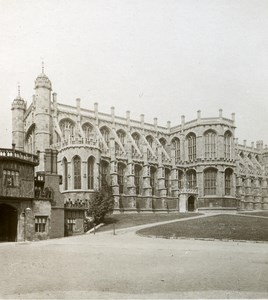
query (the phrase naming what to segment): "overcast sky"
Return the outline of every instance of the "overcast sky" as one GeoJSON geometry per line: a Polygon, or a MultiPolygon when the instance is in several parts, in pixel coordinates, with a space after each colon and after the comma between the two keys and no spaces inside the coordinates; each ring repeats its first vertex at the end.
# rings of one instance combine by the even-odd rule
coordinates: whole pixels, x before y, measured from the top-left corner
{"type": "Polygon", "coordinates": [[[45,72],[52,82],[54,92],[58,93],[58,102],[75,105],[75,98],[81,98],[81,107],[92,109],[94,102],[99,102],[99,111],[110,112],[110,106],[115,106],[116,115],[125,116],[125,111],[130,109],[132,118],[139,119],[140,114],[145,113],[145,122],[153,122],[153,117],[158,117],[160,126],[171,120],[171,127],[180,123],[180,115],[186,115],[186,121],[196,117],[196,111],[200,109],[203,117],[218,116],[218,109],[223,108],[223,117],[231,117],[232,112],[236,113],[236,136],[241,144],[245,138],[249,143],[261,139],[268,143],[268,126],[267,122],[268,110],[268,1],[246,0],[237,1],[157,0],[107,0],[69,1],[51,0],[15,1],[0,0],[0,147],[11,147],[11,104],[17,93],[17,83],[20,82],[22,97],[30,103],[34,92],[34,80],[41,71],[41,61],[45,60],[45,72]]]}

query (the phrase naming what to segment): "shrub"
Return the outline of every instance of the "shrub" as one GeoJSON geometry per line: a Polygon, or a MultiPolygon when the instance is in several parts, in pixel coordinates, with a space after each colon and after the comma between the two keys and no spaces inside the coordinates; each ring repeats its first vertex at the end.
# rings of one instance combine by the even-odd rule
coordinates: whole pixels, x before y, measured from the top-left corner
{"type": "Polygon", "coordinates": [[[114,199],[111,186],[107,185],[105,185],[99,190],[94,192],[93,198],[92,199],[89,203],[89,207],[87,211],[87,216],[92,218],[94,223],[97,224],[103,222],[105,215],[109,213],[112,213],[114,206],[114,199]]]}

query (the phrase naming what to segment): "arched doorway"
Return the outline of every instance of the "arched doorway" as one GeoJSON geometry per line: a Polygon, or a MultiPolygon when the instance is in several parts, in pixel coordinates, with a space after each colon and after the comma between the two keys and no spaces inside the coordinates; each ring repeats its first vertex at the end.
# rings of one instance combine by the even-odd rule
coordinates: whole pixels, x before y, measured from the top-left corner
{"type": "Polygon", "coordinates": [[[190,196],[188,199],[188,211],[194,211],[195,209],[195,197],[194,196],[190,196]]]}
{"type": "Polygon", "coordinates": [[[0,242],[12,242],[16,241],[17,231],[17,210],[13,207],[9,205],[5,204],[0,204],[0,242]]]}

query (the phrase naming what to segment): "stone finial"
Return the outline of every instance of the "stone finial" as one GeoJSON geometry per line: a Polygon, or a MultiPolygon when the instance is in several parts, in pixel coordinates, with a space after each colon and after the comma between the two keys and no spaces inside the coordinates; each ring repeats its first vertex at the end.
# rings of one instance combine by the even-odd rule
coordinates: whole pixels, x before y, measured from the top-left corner
{"type": "Polygon", "coordinates": [[[247,144],[247,140],[242,141],[244,142],[244,146],[245,148],[247,144]]]}
{"type": "Polygon", "coordinates": [[[144,121],[144,114],[141,114],[140,117],[140,121],[143,125],[144,121]]]}
{"type": "Polygon", "coordinates": [[[115,107],[113,105],[110,109],[111,111],[111,115],[114,116],[115,112],[115,107]]]}
{"type": "Polygon", "coordinates": [[[223,114],[222,115],[223,111],[222,109],[219,109],[219,118],[222,118],[223,114]]]}
{"type": "Polygon", "coordinates": [[[167,128],[170,129],[171,123],[170,121],[167,121],[167,128]]]}
{"type": "Polygon", "coordinates": [[[235,113],[233,113],[231,114],[232,118],[232,121],[235,122],[235,113]]]}
{"type": "Polygon", "coordinates": [[[79,107],[80,107],[80,104],[81,100],[82,99],[78,98],[76,100],[76,106],[79,107]]]}
{"type": "Polygon", "coordinates": [[[126,111],[126,119],[127,125],[129,128],[130,124],[130,111],[128,111],[130,110],[126,111]]]}
{"type": "Polygon", "coordinates": [[[197,119],[201,119],[201,110],[198,110],[197,113],[197,119]]]}
{"type": "Polygon", "coordinates": [[[251,142],[251,146],[253,150],[254,148],[254,142],[251,142]]]}
{"type": "Polygon", "coordinates": [[[181,122],[183,126],[185,123],[185,116],[183,114],[181,117],[181,122]]]}

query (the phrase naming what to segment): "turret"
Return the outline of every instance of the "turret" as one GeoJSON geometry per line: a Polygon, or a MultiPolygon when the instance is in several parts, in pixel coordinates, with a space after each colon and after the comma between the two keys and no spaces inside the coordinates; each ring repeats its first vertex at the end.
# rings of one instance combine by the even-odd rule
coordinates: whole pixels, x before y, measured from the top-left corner
{"type": "Polygon", "coordinates": [[[11,111],[12,109],[12,144],[15,144],[15,148],[19,150],[24,151],[24,116],[26,108],[26,103],[20,95],[20,86],[18,86],[18,96],[13,100],[11,111]]]}
{"type": "Polygon", "coordinates": [[[52,87],[51,82],[48,77],[44,73],[44,65],[42,65],[42,73],[36,78],[35,83],[35,101],[36,105],[35,110],[35,152],[40,151],[40,163],[38,167],[38,171],[44,171],[44,159],[45,149],[49,148],[51,141],[51,131],[50,133],[51,127],[51,93],[52,87]]]}

